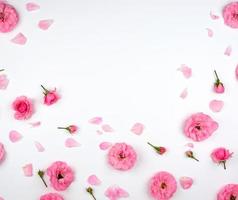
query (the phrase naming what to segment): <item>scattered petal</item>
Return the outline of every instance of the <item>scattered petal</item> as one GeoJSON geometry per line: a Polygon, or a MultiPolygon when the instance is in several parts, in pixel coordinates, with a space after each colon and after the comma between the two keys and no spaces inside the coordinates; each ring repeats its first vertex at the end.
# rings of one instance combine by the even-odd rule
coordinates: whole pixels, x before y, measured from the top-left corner
{"type": "Polygon", "coordinates": [[[236,78],[238,81],[238,64],[235,71],[236,78]]]}
{"type": "Polygon", "coordinates": [[[65,145],[65,146],[69,148],[76,147],[80,146],[80,145],[75,139],[69,138],[67,140],[66,138],[65,145]]]}
{"type": "Polygon", "coordinates": [[[104,133],[100,130],[98,130],[95,132],[99,135],[102,135],[104,133]]]}
{"type": "Polygon", "coordinates": [[[35,147],[37,148],[38,152],[42,152],[46,150],[45,149],[42,145],[42,144],[36,141],[35,142],[35,147]]]}
{"type": "Polygon", "coordinates": [[[4,200],[4,198],[2,197],[0,197],[0,200],[4,200]]]}
{"type": "Polygon", "coordinates": [[[28,164],[22,167],[22,168],[25,176],[29,177],[33,175],[33,168],[32,164],[28,164]]]}
{"type": "Polygon", "coordinates": [[[194,144],[192,143],[188,143],[185,145],[191,148],[194,148],[194,144]]]}
{"type": "Polygon", "coordinates": [[[182,177],[179,179],[180,185],[181,185],[183,189],[189,189],[192,185],[193,183],[193,179],[189,177],[182,177]]]}
{"type": "Polygon", "coordinates": [[[40,6],[38,4],[31,2],[30,2],[26,4],[26,7],[27,11],[34,11],[40,9],[40,6]]]}
{"type": "Polygon", "coordinates": [[[144,126],[142,123],[135,123],[132,127],[130,131],[135,134],[137,135],[141,135],[143,132],[145,127],[144,126]]]}
{"type": "Polygon", "coordinates": [[[187,88],[186,88],[181,92],[180,97],[180,98],[185,99],[187,96],[188,95],[187,88]]]}
{"type": "Polygon", "coordinates": [[[0,75],[0,88],[1,90],[5,90],[7,87],[9,83],[9,80],[8,80],[6,75],[5,74],[1,74],[3,75],[0,75]]]}
{"type": "Polygon", "coordinates": [[[54,20],[50,19],[46,19],[48,20],[43,20],[39,21],[38,26],[40,29],[45,30],[46,30],[53,24],[54,20]]]}
{"type": "Polygon", "coordinates": [[[106,124],[103,124],[105,125],[101,125],[103,126],[101,127],[104,132],[113,132],[114,131],[110,125],[106,124]]]}
{"type": "Polygon", "coordinates": [[[90,176],[89,176],[87,180],[89,184],[94,185],[100,185],[101,184],[101,180],[99,179],[98,178],[96,175],[92,175],[90,176]]]}
{"type": "Polygon", "coordinates": [[[105,196],[109,198],[111,200],[116,200],[123,197],[125,198],[130,196],[129,195],[128,192],[121,188],[117,186],[112,186],[108,188],[105,192],[105,196]]]}
{"type": "Polygon", "coordinates": [[[229,56],[231,55],[232,51],[232,47],[230,46],[228,46],[225,51],[224,54],[224,55],[229,56]]]}
{"type": "Polygon", "coordinates": [[[210,11],[210,16],[212,20],[216,20],[220,18],[219,16],[212,13],[212,11],[210,11]]]}
{"type": "Polygon", "coordinates": [[[27,42],[27,38],[21,33],[18,33],[12,40],[11,38],[11,42],[15,43],[16,44],[23,45],[27,42]]]}
{"type": "Polygon", "coordinates": [[[206,28],[208,35],[208,37],[213,37],[213,30],[209,28],[206,28]]]}
{"type": "Polygon", "coordinates": [[[214,112],[220,112],[224,105],[224,102],[220,100],[212,100],[209,105],[210,109],[214,112]]]}
{"type": "Polygon", "coordinates": [[[192,69],[187,66],[188,65],[182,64],[180,68],[178,70],[182,72],[185,78],[190,78],[192,75],[192,69]]]}
{"type": "Polygon", "coordinates": [[[90,118],[89,123],[98,125],[102,123],[103,120],[102,117],[95,117],[91,119],[90,118]]]}
{"type": "Polygon", "coordinates": [[[101,150],[106,150],[112,146],[112,143],[108,142],[102,142],[102,144],[101,142],[99,146],[101,150]]]}
{"type": "Polygon", "coordinates": [[[41,122],[39,121],[35,122],[28,123],[33,127],[37,127],[41,125],[41,122]]]}
{"type": "Polygon", "coordinates": [[[22,135],[21,134],[14,130],[12,130],[11,132],[10,130],[9,137],[10,141],[14,143],[18,141],[22,138],[22,135]]]}

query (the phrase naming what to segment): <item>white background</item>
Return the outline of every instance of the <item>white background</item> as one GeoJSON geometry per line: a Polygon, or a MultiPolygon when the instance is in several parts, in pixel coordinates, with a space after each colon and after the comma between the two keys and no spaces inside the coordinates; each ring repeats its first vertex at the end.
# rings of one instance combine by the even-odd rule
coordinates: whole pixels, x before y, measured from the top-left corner
{"type": "Polygon", "coordinates": [[[223,185],[229,183],[238,183],[238,153],[237,140],[238,86],[234,72],[238,59],[238,31],[225,26],[221,17],[218,21],[211,20],[209,14],[210,10],[221,16],[222,8],[230,1],[222,0],[79,0],[44,1],[40,0],[34,1],[42,7],[39,11],[27,12],[24,5],[29,1],[20,0],[10,1],[20,12],[20,25],[10,34],[0,34],[0,68],[5,68],[10,82],[8,89],[0,92],[0,141],[6,145],[7,157],[0,167],[0,195],[6,200],[28,200],[39,199],[40,195],[54,190],[45,188],[40,179],[35,175],[31,177],[24,177],[21,167],[28,163],[33,163],[34,173],[39,169],[45,169],[56,160],[66,161],[75,171],[76,179],[66,192],[61,192],[65,200],[92,199],[85,191],[87,177],[95,173],[102,181],[102,185],[94,187],[97,200],[108,199],[103,195],[107,187],[116,184],[127,190],[130,194],[129,200],[147,200],[151,199],[148,193],[148,180],[155,173],[162,170],[170,171],[177,179],[182,176],[190,176],[194,178],[194,186],[185,192],[180,186],[172,199],[181,200],[209,200],[216,199],[216,194],[223,185]],[[191,141],[183,135],[182,128],[183,121],[193,112],[205,112],[219,123],[219,129],[206,141],[195,144],[194,152],[199,159],[199,163],[184,157],[185,144],[191,141]],[[108,166],[105,151],[101,151],[98,146],[102,141],[117,142],[126,142],[135,148],[139,158],[135,168],[127,172],[119,172],[108,166]],[[31,119],[25,122],[14,120],[10,104],[19,95],[26,95],[35,101],[36,112],[31,119]],[[233,158],[228,162],[226,171],[212,162],[210,156],[212,148],[224,146],[235,152],[233,158]],[[64,142],[69,135],[55,128],[69,124],[78,124],[81,130],[73,138],[80,142],[81,146],[73,149],[65,149],[64,142]],[[58,103],[50,107],[43,105],[40,84],[52,88],[57,87],[62,97],[58,103]],[[99,127],[89,124],[87,120],[96,116],[102,116],[105,122],[112,126],[116,132],[97,135],[96,131],[99,127]],[[220,95],[212,93],[212,85],[214,81],[213,70],[217,70],[226,88],[225,94],[220,95]],[[212,113],[208,106],[212,98],[225,101],[224,109],[219,113],[212,113]],[[163,156],[157,155],[146,143],[147,141],[167,147],[169,151],[163,156]],[[29,39],[25,46],[19,46],[9,41],[20,31],[29,39]],[[130,128],[137,121],[147,126],[141,137],[131,133],[130,128]],[[37,25],[40,19],[55,19],[54,23],[47,32],[40,30],[37,25]],[[186,80],[178,70],[181,64],[186,64],[193,69],[193,76],[186,80]],[[8,135],[10,130],[18,130],[23,136],[22,140],[14,144],[9,141],[8,135]],[[40,141],[46,148],[46,152],[40,153],[35,149],[34,141],[40,141]],[[183,101],[179,96],[183,88],[188,88],[188,97],[183,101]],[[234,48],[230,57],[223,55],[228,44],[234,48]],[[31,128],[29,123],[39,121],[43,124],[37,128],[31,128]],[[208,38],[206,28],[211,28],[214,32],[214,38],[208,38]]]}

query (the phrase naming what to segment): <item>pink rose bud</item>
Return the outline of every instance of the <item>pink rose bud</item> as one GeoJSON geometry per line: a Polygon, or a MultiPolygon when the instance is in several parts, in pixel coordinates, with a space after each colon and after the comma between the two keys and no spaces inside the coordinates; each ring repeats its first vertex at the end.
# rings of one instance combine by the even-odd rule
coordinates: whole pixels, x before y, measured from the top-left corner
{"type": "Polygon", "coordinates": [[[56,91],[56,89],[52,90],[50,90],[46,89],[42,84],[41,86],[44,91],[43,93],[44,95],[44,104],[49,106],[50,105],[51,105],[57,102],[59,99],[60,98],[56,91]]]}
{"type": "Polygon", "coordinates": [[[148,142],[147,144],[149,144],[158,154],[162,155],[168,150],[164,147],[160,146],[155,146],[148,142]]]}
{"type": "Polygon", "coordinates": [[[58,129],[64,129],[68,131],[68,132],[72,134],[77,132],[78,128],[76,125],[69,125],[71,126],[63,127],[58,127],[58,129]]]}
{"type": "Polygon", "coordinates": [[[211,159],[212,157],[213,162],[220,164],[223,164],[224,169],[226,169],[226,161],[230,158],[231,158],[233,153],[230,153],[229,150],[222,147],[220,147],[215,149],[214,149],[211,154],[211,159]]]}
{"type": "Polygon", "coordinates": [[[216,80],[214,84],[214,91],[217,93],[224,93],[225,89],[223,84],[220,80],[218,76],[216,71],[214,69],[215,77],[216,75],[216,80]]]}
{"type": "Polygon", "coordinates": [[[192,151],[186,151],[185,154],[188,158],[195,159],[193,160],[199,161],[194,155],[192,151]]]}

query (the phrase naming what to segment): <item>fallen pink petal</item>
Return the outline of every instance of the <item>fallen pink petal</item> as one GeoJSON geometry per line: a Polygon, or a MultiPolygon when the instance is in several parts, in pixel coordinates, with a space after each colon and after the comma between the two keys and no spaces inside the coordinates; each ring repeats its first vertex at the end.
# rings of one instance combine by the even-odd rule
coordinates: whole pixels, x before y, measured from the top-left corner
{"type": "Polygon", "coordinates": [[[135,123],[132,127],[130,131],[135,134],[137,135],[141,135],[143,132],[145,127],[144,126],[142,123],[135,123]]]}
{"type": "Polygon", "coordinates": [[[213,37],[214,33],[213,35],[213,30],[209,28],[206,28],[208,36],[209,37],[213,37]]]}
{"type": "Polygon", "coordinates": [[[188,93],[187,88],[186,88],[181,92],[180,97],[180,98],[185,99],[187,97],[188,93]]]}
{"type": "Polygon", "coordinates": [[[9,82],[9,81],[7,77],[5,74],[1,74],[0,77],[0,90],[4,90],[7,89],[9,82]]]}
{"type": "Polygon", "coordinates": [[[35,122],[28,123],[33,127],[37,127],[41,125],[41,122],[39,121],[35,122]]]}
{"type": "Polygon", "coordinates": [[[40,6],[38,4],[31,2],[30,2],[26,4],[26,7],[27,11],[34,11],[40,9],[40,6]]]}
{"type": "Polygon", "coordinates": [[[180,184],[183,189],[189,189],[193,184],[193,179],[189,177],[181,177],[179,180],[180,184]]]}
{"type": "Polygon", "coordinates": [[[37,141],[35,141],[35,146],[39,153],[40,152],[44,152],[45,150],[45,149],[41,143],[37,141]]]}
{"type": "Polygon", "coordinates": [[[194,148],[194,144],[192,143],[188,143],[184,146],[187,146],[191,148],[194,148]]]}
{"type": "Polygon", "coordinates": [[[33,175],[33,168],[32,164],[28,164],[22,167],[24,175],[28,177],[34,176],[33,175]]]}
{"type": "Polygon", "coordinates": [[[9,137],[10,141],[14,143],[19,141],[22,137],[22,135],[18,132],[14,130],[12,130],[11,132],[10,130],[9,137]]]}
{"type": "Polygon", "coordinates": [[[190,78],[192,75],[192,69],[191,68],[184,64],[182,64],[180,68],[178,70],[182,72],[185,78],[190,78]]]}
{"type": "Polygon", "coordinates": [[[87,180],[88,183],[92,185],[95,185],[96,186],[101,184],[101,180],[95,175],[90,175],[87,180]]]}
{"type": "Polygon", "coordinates": [[[102,125],[101,127],[104,132],[113,132],[114,131],[112,127],[110,125],[106,124],[102,125]]]}
{"type": "Polygon", "coordinates": [[[95,117],[91,119],[90,118],[89,123],[97,125],[101,124],[103,120],[102,117],[95,117]]]}
{"type": "Polygon", "coordinates": [[[212,20],[216,20],[220,18],[219,16],[212,13],[212,11],[210,11],[210,16],[212,20]]]}
{"type": "Polygon", "coordinates": [[[225,50],[224,55],[229,56],[231,55],[232,51],[232,47],[230,46],[228,46],[225,50]]]}
{"type": "Polygon", "coordinates": [[[11,42],[19,45],[25,45],[27,41],[27,39],[22,33],[18,33],[12,40],[11,38],[11,42]]]}
{"type": "Polygon", "coordinates": [[[44,30],[48,30],[51,25],[53,24],[54,20],[50,19],[46,19],[48,20],[43,20],[39,21],[38,26],[40,29],[44,30]]]}
{"type": "Polygon", "coordinates": [[[129,193],[125,190],[124,189],[117,186],[112,186],[108,188],[105,192],[105,196],[109,198],[111,200],[117,200],[121,198],[124,198],[129,197],[129,193]]]}
{"type": "Polygon", "coordinates": [[[67,140],[66,138],[65,145],[66,147],[71,148],[75,147],[79,147],[80,145],[76,140],[72,138],[68,138],[67,140]]]}
{"type": "Polygon", "coordinates": [[[101,142],[99,146],[101,150],[105,150],[109,149],[112,145],[112,143],[108,142],[102,142],[102,144],[101,142]]]}
{"type": "Polygon", "coordinates": [[[236,78],[238,81],[238,66],[237,64],[235,72],[236,78]]]}
{"type": "Polygon", "coordinates": [[[214,112],[220,112],[222,109],[224,105],[224,102],[221,100],[212,100],[209,104],[209,108],[214,112]]]}

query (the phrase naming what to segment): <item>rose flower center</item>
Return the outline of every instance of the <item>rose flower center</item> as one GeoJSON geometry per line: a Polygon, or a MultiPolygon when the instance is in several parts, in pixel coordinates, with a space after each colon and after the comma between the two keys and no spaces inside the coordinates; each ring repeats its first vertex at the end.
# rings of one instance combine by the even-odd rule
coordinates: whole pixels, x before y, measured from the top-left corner
{"type": "Polygon", "coordinates": [[[2,12],[0,12],[0,21],[4,22],[4,13],[2,12]]]}
{"type": "Polygon", "coordinates": [[[230,200],[236,200],[236,197],[232,195],[230,196],[230,200]]]}
{"type": "Polygon", "coordinates": [[[119,159],[124,159],[126,157],[124,153],[122,152],[120,153],[119,154],[119,159]]]}
{"type": "Polygon", "coordinates": [[[234,19],[238,20],[238,12],[236,13],[234,13],[233,16],[234,19]]]}
{"type": "Polygon", "coordinates": [[[163,189],[165,189],[167,186],[163,181],[163,184],[162,182],[160,187],[163,189]]]}
{"type": "Polygon", "coordinates": [[[26,111],[27,107],[26,103],[20,103],[18,106],[18,110],[19,112],[23,112],[26,111]]]}
{"type": "Polygon", "coordinates": [[[58,181],[59,180],[64,178],[64,176],[63,175],[59,173],[57,176],[58,181]]]}
{"type": "Polygon", "coordinates": [[[195,127],[197,130],[201,130],[201,126],[200,125],[196,125],[195,127]]]}

